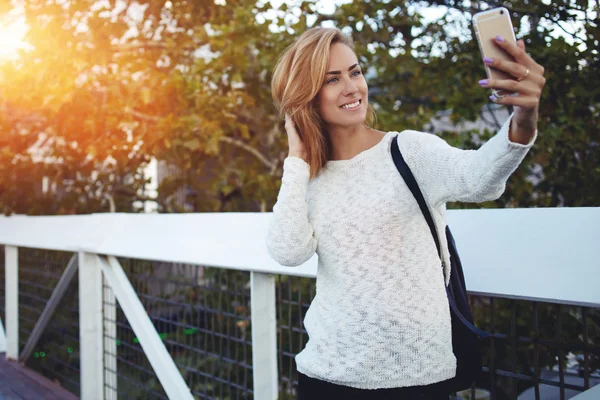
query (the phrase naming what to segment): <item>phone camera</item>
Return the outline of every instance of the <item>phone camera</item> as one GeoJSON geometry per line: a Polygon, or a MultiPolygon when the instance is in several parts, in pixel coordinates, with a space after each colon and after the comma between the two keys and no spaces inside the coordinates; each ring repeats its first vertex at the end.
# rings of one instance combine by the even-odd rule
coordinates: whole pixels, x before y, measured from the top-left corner
{"type": "Polygon", "coordinates": [[[502,10],[500,10],[500,14],[503,15],[504,13],[504,11],[502,10]]]}

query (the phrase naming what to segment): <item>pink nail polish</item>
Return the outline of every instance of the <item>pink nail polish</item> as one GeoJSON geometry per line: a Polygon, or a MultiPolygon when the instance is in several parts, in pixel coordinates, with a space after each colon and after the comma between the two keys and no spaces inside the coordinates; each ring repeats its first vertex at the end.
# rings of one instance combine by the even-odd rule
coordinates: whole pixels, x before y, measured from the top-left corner
{"type": "Polygon", "coordinates": [[[492,58],[486,57],[485,59],[484,57],[484,62],[488,64],[490,64],[495,60],[492,58]]]}

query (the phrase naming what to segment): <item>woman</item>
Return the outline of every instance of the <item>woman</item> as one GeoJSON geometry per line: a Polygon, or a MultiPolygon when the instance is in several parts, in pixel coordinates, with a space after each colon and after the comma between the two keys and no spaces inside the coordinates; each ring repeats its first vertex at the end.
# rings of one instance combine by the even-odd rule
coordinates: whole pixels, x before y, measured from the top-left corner
{"type": "Polygon", "coordinates": [[[414,131],[384,132],[371,128],[374,114],[369,104],[367,86],[350,39],[336,29],[316,27],[306,31],[284,53],[275,70],[272,83],[273,96],[286,120],[289,154],[285,160],[281,188],[273,212],[266,241],[269,254],[282,265],[297,266],[304,263],[316,252],[319,260],[315,296],[303,322],[310,338],[305,349],[296,356],[300,399],[449,399],[445,382],[455,375],[456,361],[452,349],[450,315],[444,284],[448,283],[450,261],[447,247],[443,249],[444,275],[440,272],[438,254],[429,229],[414,198],[396,169],[389,151],[393,137],[397,135],[399,149],[414,174],[439,227],[444,226],[445,203],[451,201],[479,202],[496,199],[503,193],[507,179],[523,159],[536,138],[539,97],[544,84],[543,68],[525,53],[522,40],[516,46],[497,38],[498,45],[514,55],[516,62],[484,60],[493,67],[508,72],[521,80],[480,81],[482,88],[508,89],[520,95],[496,99],[497,103],[515,106],[515,111],[498,133],[477,151],[455,149],[435,135],[414,131]]]}

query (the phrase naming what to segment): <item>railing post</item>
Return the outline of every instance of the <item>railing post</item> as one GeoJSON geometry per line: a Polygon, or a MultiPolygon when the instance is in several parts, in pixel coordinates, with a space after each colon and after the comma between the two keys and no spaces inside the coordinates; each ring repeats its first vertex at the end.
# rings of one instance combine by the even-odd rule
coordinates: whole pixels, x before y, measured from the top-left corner
{"type": "Polygon", "coordinates": [[[252,338],[253,370],[253,379],[254,395],[255,399],[274,400],[278,398],[278,382],[276,317],[275,275],[251,271],[251,316],[252,338]]]}
{"type": "Polygon", "coordinates": [[[0,353],[5,353],[6,351],[6,334],[5,332],[3,323],[1,317],[0,319],[0,353]]]}
{"type": "Polygon", "coordinates": [[[80,325],[80,373],[81,381],[80,396],[82,400],[104,400],[104,355],[103,342],[104,338],[103,319],[103,278],[101,268],[94,253],[79,252],[79,303],[80,325]]]}
{"type": "Polygon", "coordinates": [[[18,273],[18,248],[14,246],[5,246],[5,282],[6,304],[6,359],[18,360],[19,354],[19,296],[18,273]]]}

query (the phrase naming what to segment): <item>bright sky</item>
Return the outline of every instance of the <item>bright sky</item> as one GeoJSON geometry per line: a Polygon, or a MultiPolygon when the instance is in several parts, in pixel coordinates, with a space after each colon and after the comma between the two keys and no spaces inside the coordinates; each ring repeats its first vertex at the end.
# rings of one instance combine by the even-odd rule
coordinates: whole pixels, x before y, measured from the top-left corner
{"type": "Polygon", "coordinates": [[[23,39],[27,29],[24,19],[17,17],[15,13],[12,12],[4,18],[0,18],[0,63],[5,60],[14,59],[17,55],[18,50],[29,46],[23,41],[23,39]]]}
{"type": "MultiPolygon", "coordinates": [[[[458,37],[463,41],[472,40],[472,37],[461,36],[470,22],[470,16],[464,14],[456,10],[450,10],[450,15],[452,18],[452,25],[445,25],[446,32],[451,35],[458,37]]],[[[558,26],[554,25],[554,29],[550,35],[554,37],[561,37],[565,38],[566,42],[573,44],[574,40],[570,34],[576,34],[580,39],[586,36],[581,22],[560,22],[558,26]]],[[[424,23],[429,23],[435,21],[448,12],[448,8],[443,6],[435,7],[423,7],[417,1],[416,3],[408,8],[409,13],[421,15],[424,23]]],[[[263,14],[264,18],[260,16],[256,19],[260,22],[273,19],[278,15],[283,17],[283,12],[277,9],[285,2],[289,8],[299,4],[302,0],[258,0],[259,4],[271,3],[273,9],[263,14]]],[[[317,11],[323,14],[332,14],[335,10],[336,6],[352,2],[354,0],[336,0],[330,1],[323,0],[316,1],[317,11]]],[[[521,30],[516,36],[521,36],[526,35],[529,31],[528,17],[524,17],[521,26],[521,30]]],[[[589,0],[588,16],[592,19],[596,18],[597,13],[592,11],[594,6],[593,1],[589,0]]],[[[292,13],[287,15],[286,22],[290,22],[301,14],[297,8],[292,13]]],[[[580,21],[584,20],[585,16],[583,12],[572,12],[572,15],[577,17],[580,21]]],[[[541,25],[548,27],[552,27],[552,23],[543,19],[541,25]]],[[[286,29],[272,24],[270,28],[274,31],[286,29]]],[[[437,53],[444,50],[443,48],[434,46],[434,52],[437,53]]],[[[315,19],[310,17],[307,22],[311,25],[315,19]]],[[[550,4],[551,0],[541,0],[546,4],[550,4]]],[[[585,44],[579,46],[580,50],[585,50],[585,44]]],[[[417,41],[413,41],[415,46],[421,44],[417,41]]],[[[413,29],[418,31],[418,27],[413,29]]],[[[441,42],[439,46],[444,46],[441,42]]],[[[468,5],[468,1],[464,4],[468,5]]]]}

